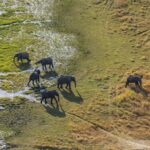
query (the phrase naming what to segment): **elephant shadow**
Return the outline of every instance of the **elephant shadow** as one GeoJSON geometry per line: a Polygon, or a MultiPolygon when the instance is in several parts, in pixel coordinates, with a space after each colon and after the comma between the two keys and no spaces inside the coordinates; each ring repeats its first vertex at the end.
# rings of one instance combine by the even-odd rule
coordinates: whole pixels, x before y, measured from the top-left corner
{"type": "Polygon", "coordinates": [[[52,78],[56,78],[58,75],[59,74],[55,71],[46,71],[44,75],[41,75],[41,78],[45,79],[49,80],[48,79],[52,78]]]}
{"type": "Polygon", "coordinates": [[[72,90],[67,90],[63,89],[59,91],[61,92],[61,93],[64,98],[72,102],[78,103],[79,104],[83,103],[83,99],[79,92],[76,90],[76,91],[78,95],[77,97],[72,90]]]}
{"type": "Polygon", "coordinates": [[[45,109],[49,114],[53,116],[62,118],[66,116],[65,112],[60,105],[58,106],[53,106],[55,105],[52,106],[48,104],[47,105],[43,105],[45,109]]]}
{"type": "Polygon", "coordinates": [[[34,99],[35,97],[37,101],[40,102],[41,100],[41,95],[40,90],[45,89],[46,89],[46,87],[42,85],[37,85],[33,86],[29,88],[30,92],[34,95],[34,99]]]}
{"type": "Polygon", "coordinates": [[[31,66],[30,62],[18,63],[14,62],[16,63],[14,63],[16,67],[23,71],[26,70],[31,69],[32,68],[32,64],[31,66]]]}
{"type": "Polygon", "coordinates": [[[36,84],[35,82],[35,85],[30,86],[30,88],[35,94],[39,94],[40,92],[40,90],[48,88],[46,86],[41,83],[36,84]]]}
{"type": "Polygon", "coordinates": [[[130,86],[130,89],[137,93],[141,93],[144,97],[148,97],[148,96],[150,93],[150,91],[147,90],[142,87],[140,87],[130,86]]]}

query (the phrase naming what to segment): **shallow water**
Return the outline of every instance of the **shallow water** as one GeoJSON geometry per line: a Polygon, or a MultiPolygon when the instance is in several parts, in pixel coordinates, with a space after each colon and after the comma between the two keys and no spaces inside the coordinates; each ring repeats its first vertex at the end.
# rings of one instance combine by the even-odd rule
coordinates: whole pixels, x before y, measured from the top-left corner
{"type": "Polygon", "coordinates": [[[5,141],[0,139],[0,150],[3,150],[7,148],[7,143],[6,145],[5,141]]]}
{"type": "Polygon", "coordinates": [[[5,108],[4,107],[0,105],[0,110],[4,110],[5,108]]]}
{"type": "Polygon", "coordinates": [[[29,95],[25,94],[24,93],[28,91],[27,87],[26,89],[15,92],[11,91],[13,92],[8,92],[4,90],[0,89],[0,98],[11,98],[12,99],[16,97],[22,97],[28,99],[28,100],[34,102],[38,100],[32,95],[30,93],[29,95]]]}
{"type": "Polygon", "coordinates": [[[14,75],[26,73],[32,73],[33,72],[35,68],[31,68],[24,71],[20,72],[0,72],[0,76],[3,76],[14,75]]]}
{"type": "Polygon", "coordinates": [[[6,13],[6,11],[1,11],[0,9],[0,15],[2,15],[6,13]]]}

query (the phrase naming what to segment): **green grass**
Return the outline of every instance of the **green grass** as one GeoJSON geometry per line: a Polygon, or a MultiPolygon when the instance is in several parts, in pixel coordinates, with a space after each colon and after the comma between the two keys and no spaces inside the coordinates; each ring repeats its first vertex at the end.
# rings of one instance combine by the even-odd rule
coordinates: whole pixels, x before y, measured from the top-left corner
{"type": "MultiPolygon", "coordinates": [[[[150,63],[139,58],[144,55],[149,56],[149,52],[139,48],[133,47],[135,40],[132,31],[128,31],[125,35],[120,29],[122,24],[118,18],[113,18],[112,12],[117,11],[104,5],[103,4],[95,5],[92,0],[63,0],[65,1],[56,0],[55,5],[55,29],[56,31],[74,34],[78,42],[72,43],[78,50],[74,57],[70,61],[68,69],[63,73],[74,74],[77,78],[77,90],[73,88],[74,94],[71,94],[65,91],[61,93],[61,105],[65,112],[61,110],[55,109],[36,103],[32,103],[20,98],[18,98],[13,102],[8,99],[1,99],[0,103],[5,105],[7,109],[0,112],[0,128],[4,131],[14,133],[10,136],[6,136],[7,142],[13,145],[17,145],[16,150],[25,149],[30,149],[49,148],[55,147],[60,148],[77,148],[82,149],[87,148],[91,148],[90,145],[100,145],[92,147],[98,150],[100,146],[103,149],[111,147],[113,149],[119,149],[116,140],[110,137],[98,128],[99,126],[112,133],[126,137],[127,135],[139,139],[149,139],[149,132],[145,133],[145,130],[149,131],[148,124],[148,111],[144,112],[145,108],[149,107],[147,99],[129,89],[124,90],[124,82],[127,75],[135,70],[142,71],[146,76],[146,73],[140,69],[148,70],[150,63]],[[132,125],[134,130],[132,130],[129,126],[132,125]],[[136,117],[140,118],[135,122],[136,117]],[[143,115],[143,118],[138,116],[143,115]]],[[[24,30],[24,34],[22,39],[15,39],[10,42],[2,39],[0,43],[0,71],[4,72],[11,71],[22,71],[16,68],[12,61],[12,56],[19,50],[24,50],[25,46],[32,45],[37,47],[44,43],[34,39],[30,34],[37,30],[37,26],[28,24],[24,25],[20,24],[18,25],[12,25],[9,27],[0,27],[1,36],[3,37],[17,35],[22,27],[24,30]]],[[[7,90],[18,89],[24,86],[24,82],[26,82],[28,77],[28,73],[21,76],[19,75],[9,75],[1,78],[13,81],[15,87],[12,87],[6,82],[3,83],[2,88],[7,90]]],[[[9,17],[15,19],[7,14],[8,15],[3,17],[5,23],[9,17]]],[[[34,56],[35,49],[30,48],[31,56],[34,56]]],[[[56,89],[55,86],[49,88],[47,81],[45,81],[49,89],[56,89]]],[[[135,10],[135,6],[130,6],[130,10],[135,10]]],[[[25,16],[20,16],[21,21],[25,16]]],[[[30,92],[35,92],[31,90],[30,92]]]]}

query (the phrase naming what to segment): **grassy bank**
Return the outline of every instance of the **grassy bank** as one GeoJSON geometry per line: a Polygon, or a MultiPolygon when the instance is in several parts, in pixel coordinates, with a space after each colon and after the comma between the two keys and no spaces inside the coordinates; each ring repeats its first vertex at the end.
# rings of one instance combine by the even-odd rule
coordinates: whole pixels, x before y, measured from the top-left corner
{"type": "MultiPolygon", "coordinates": [[[[139,3],[126,3],[126,5],[117,5],[117,2],[111,7],[103,2],[97,2],[93,0],[85,1],[87,0],[66,0],[64,1],[56,0],[56,9],[57,13],[56,17],[58,20],[57,26],[59,30],[63,32],[74,33],[78,40],[78,55],[74,60],[70,62],[70,71],[76,75],[78,79],[78,89],[84,97],[84,104],[79,108],[73,110],[74,114],[78,114],[80,116],[103,126],[106,130],[125,138],[149,141],[149,133],[142,134],[145,130],[149,130],[147,122],[149,120],[148,116],[149,112],[146,107],[149,107],[149,97],[147,94],[149,90],[149,86],[148,81],[149,77],[148,73],[148,69],[150,65],[148,60],[149,54],[148,49],[149,33],[149,28],[147,22],[149,19],[147,2],[139,3]],[[133,87],[124,90],[124,85],[127,75],[135,73],[144,74],[144,81],[145,88],[144,92],[138,90],[133,87]],[[135,121],[135,118],[140,118],[144,122],[142,124],[139,120],[135,121]],[[142,42],[143,38],[147,42],[142,42]],[[141,118],[141,114],[143,114],[141,118]]],[[[78,131],[80,138],[78,139],[75,135],[76,141],[82,139],[88,143],[92,140],[84,137],[90,133],[82,133],[82,128],[78,131]]],[[[93,140],[93,142],[98,143],[93,140]]]]}

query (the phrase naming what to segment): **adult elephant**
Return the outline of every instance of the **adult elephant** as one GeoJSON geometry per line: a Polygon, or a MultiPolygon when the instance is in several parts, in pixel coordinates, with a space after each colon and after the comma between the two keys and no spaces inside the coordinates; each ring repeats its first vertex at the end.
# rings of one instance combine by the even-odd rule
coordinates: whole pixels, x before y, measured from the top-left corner
{"type": "Polygon", "coordinates": [[[53,69],[54,69],[53,61],[51,57],[46,57],[48,58],[43,58],[35,63],[37,64],[41,64],[43,69],[43,70],[47,70],[47,65],[50,67],[48,68],[52,70],[53,69]]]}
{"type": "Polygon", "coordinates": [[[60,75],[62,76],[58,77],[57,82],[57,87],[59,88],[63,88],[64,83],[65,84],[67,89],[68,87],[71,91],[71,82],[74,82],[75,88],[76,86],[76,78],[74,76],[64,75],[60,75]]]}
{"type": "Polygon", "coordinates": [[[40,70],[39,69],[35,69],[33,73],[30,75],[28,85],[27,83],[28,87],[31,81],[32,81],[33,87],[35,85],[34,82],[36,82],[36,84],[40,83],[40,70]]]}
{"type": "Polygon", "coordinates": [[[143,76],[141,75],[129,75],[126,81],[126,83],[125,87],[127,87],[130,83],[134,83],[136,86],[141,88],[142,86],[142,80],[143,76]]]}
{"type": "Polygon", "coordinates": [[[21,59],[22,64],[23,62],[23,60],[27,60],[28,64],[31,60],[29,58],[29,53],[25,52],[20,52],[22,53],[18,53],[14,55],[13,61],[15,62],[17,58],[18,63],[21,59]]]}
{"type": "Polygon", "coordinates": [[[41,97],[42,95],[41,102],[42,103],[44,99],[46,105],[47,103],[47,99],[51,99],[51,103],[53,106],[53,100],[55,100],[57,104],[58,107],[58,103],[60,99],[59,98],[59,93],[55,90],[50,91],[44,90],[39,91],[41,92],[41,97]],[[56,99],[56,97],[57,97],[57,98],[56,99]]]}

